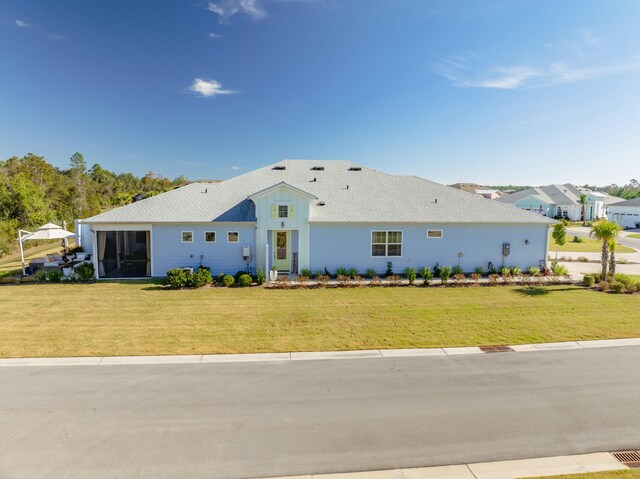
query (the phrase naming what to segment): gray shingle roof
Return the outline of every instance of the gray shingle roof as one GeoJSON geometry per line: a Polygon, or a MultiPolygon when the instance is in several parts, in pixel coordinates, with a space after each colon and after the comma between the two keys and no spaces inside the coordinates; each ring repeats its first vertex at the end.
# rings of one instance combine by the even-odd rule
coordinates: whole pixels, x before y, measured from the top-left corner
{"type": "Polygon", "coordinates": [[[592,193],[601,194],[606,204],[611,204],[616,203],[620,199],[606,194],[595,192],[589,189],[567,183],[565,184],[556,184],[526,189],[503,196],[495,200],[507,204],[512,204],[521,199],[532,196],[542,199],[545,203],[565,206],[566,205],[575,205],[580,204],[580,195],[592,193]]]}
{"type": "Polygon", "coordinates": [[[247,197],[282,181],[319,198],[311,202],[310,222],[355,223],[359,222],[420,223],[553,223],[549,218],[417,177],[391,175],[346,161],[324,160],[286,160],[276,164],[286,168],[278,171],[271,165],[216,184],[193,183],[177,189],[88,218],[85,222],[96,223],[124,222],[129,223],[179,223],[220,221],[239,222],[251,222],[256,221],[254,203],[247,197]],[[325,170],[311,170],[315,166],[322,166],[325,170]],[[361,171],[349,171],[353,167],[361,168],[361,171]]]}
{"type": "Polygon", "coordinates": [[[640,197],[633,199],[619,202],[615,203],[616,208],[617,207],[626,207],[633,206],[637,207],[640,206],[640,197]]]}

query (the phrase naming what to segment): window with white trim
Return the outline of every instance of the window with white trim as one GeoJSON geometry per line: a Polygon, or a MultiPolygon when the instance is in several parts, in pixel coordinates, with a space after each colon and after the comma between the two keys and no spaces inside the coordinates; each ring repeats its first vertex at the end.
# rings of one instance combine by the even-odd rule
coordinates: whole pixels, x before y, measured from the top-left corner
{"type": "Polygon", "coordinates": [[[397,257],[402,256],[402,231],[372,231],[371,238],[371,256],[378,257],[397,257]]]}
{"type": "Polygon", "coordinates": [[[289,216],[289,206],[286,204],[279,204],[278,207],[278,217],[281,218],[288,218],[289,216]]]}
{"type": "Polygon", "coordinates": [[[239,241],[239,232],[235,231],[230,231],[229,233],[228,231],[227,242],[230,243],[238,243],[239,241]]]}
{"type": "Polygon", "coordinates": [[[193,243],[193,231],[182,231],[181,234],[181,239],[182,243],[193,243]]]}
{"type": "Polygon", "coordinates": [[[442,238],[443,236],[443,231],[441,230],[427,230],[427,238],[442,238]]]}
{"type": "Polygon", "coordinates": [[[216,241],[216,232],[214,231],[205,231],[204,235],[204,239],[205,243],[215,243],[216,241]]]}

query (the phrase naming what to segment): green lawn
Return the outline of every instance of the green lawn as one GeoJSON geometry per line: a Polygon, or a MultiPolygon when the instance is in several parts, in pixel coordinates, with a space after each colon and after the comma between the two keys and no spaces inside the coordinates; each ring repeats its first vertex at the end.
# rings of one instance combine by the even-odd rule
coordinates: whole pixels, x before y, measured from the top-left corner
{"type": "MultiPolygon", "coordinates": [[[[566,243],[562,246],[558,246],[552,237],[550,238],[549,249],[550,252],[601,252],[602,247],[602,243],[590,238],[581,238],[581,243],[573,243],[573,235],[567,234],[566,243]]],[[[616,253],[632,253],[636,251],[632,248],[618,244],[616,249],[616,253]]]]}
{"type": "Polygon", "coordinates": [[[640,479],[640,469],[626,469],[628,470],[605,471],[601,472],[577,474],[564,475],[550,476],[546,476],[538,479],[640,479]]]}
{"type": "Polygon", "coordinates": [[[589,339],[640,337],[640,295],[609,295],[574,286],[539,287],[389,288],[272,290],[262,288],[210,289],[169,291],[149,282],[101,282],[90,284],[0,286],[0,357],[247,353],[251,352],[433,347],[542,342],[589,339]]]}
{"type": "Polygon", "coordinates": [[[630,234],[626,236],[628,237],[638,239],[640,239],[640,234],[634,233],[635,234],[630,234]]]}

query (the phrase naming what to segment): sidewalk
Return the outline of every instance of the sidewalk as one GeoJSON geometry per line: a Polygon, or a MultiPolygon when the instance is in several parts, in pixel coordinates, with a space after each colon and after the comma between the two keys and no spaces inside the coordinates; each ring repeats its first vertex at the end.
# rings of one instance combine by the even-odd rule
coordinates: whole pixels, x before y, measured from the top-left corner
{"type": "MultiPolygon", "coordinates": [[[[333,351],[233,354],[201,355],[132,356],[90,357],[25,358],[0,358],[0,367],[51,366],[99,366],[122,365],[191,364],[257,362],[280,362],[314,360],[336,360],[382,358],[401,358],[427,356],[454,356],[474,354],[492,354],[499,351],[492,351],[485,347],[453,347],[449,348],[380,349],[348,351],[333,351]]],[[[529,352],[555,350],[598,348],[607,347],[640,346],[640,338],[574,341],[503,346],[507,352],[529,352]]]]}
{"type": "Polygon", "coordinates": [[[512,479],[530,477],[539,477],[566,474],[571,474],[630,469],[625,465],[619,462],[610,452],[597,453],[554,457],[457,465],[361,472],[288,476],[272,479],[512,479]]]}

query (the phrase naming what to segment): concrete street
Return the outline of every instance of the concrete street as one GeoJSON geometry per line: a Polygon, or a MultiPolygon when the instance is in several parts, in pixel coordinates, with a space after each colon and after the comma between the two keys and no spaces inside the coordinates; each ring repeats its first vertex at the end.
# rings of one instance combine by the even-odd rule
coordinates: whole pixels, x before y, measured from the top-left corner
{"type": "Polygon", "coordinates": [[[100,366],[0,367],[0,477],[4,479],[25,478],[238,478],[426,466],[640,448],[640,346],[591,349],[401,358],[242,363],[100,366]]]}

